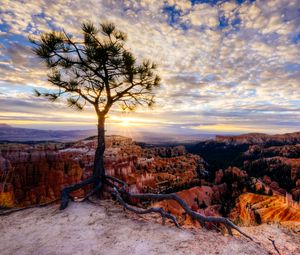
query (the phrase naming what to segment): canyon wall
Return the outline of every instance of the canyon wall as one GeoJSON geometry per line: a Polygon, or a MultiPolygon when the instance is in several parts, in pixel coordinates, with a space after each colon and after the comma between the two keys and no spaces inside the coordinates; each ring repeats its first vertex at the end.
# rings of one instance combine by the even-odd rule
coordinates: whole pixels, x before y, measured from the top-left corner
{"type": "MultiPolygon", "coordinates": [[[[265,144],[243,144],[239,145],[225,144],[224,142],[208,141],[196,146],[201,155],[189,154],[183,146],[169,147],[142,147],[136,144],[132,139],[120,136],[106,136],[105,167],[106,173],[127,182],[131,192],[151,192],[155,193],[170,192],[177,192],[179,196],[183,198],[193,210],[207,216],[220,215],[229,217],[239,224],[244,225],[255,225],[264,222],[280,222],[292,225],[293,229],[297,229],[294,222],[299,221],[299,216],[291,207],[299,211],[298,203],[300,196],[300,147],[296,144],[269,146],[265,144]],[[288,198],[288,202],[282,202],[282,197],[288,198]]],[[[24,206],[47,202],[59,198],[62,188],[90,177],[92,172],[96,143],[95,136],[75,142],[61,143],[17,144],[9,143],[0,145],[0,206],[5,207],[24,206]]],[[[162,207],[167,211],[174,213],[182,224],[197,224],[187,217],[178,204],[172,201],[162,201],[153,205],[162,207]]],[[[83,197],[90,187],[86,187],[73,193],[73,197],[83,197]]]]}
{"type": "Polygon", "coordinates": [[[260,133],[252,133],[240,135],[232,136],[222,136],[220,135],[216,136],[216,141],[219,142],[230,144],[283,144],[295,144],[300,143],[300,132],[295,132],[293,133],[281,134],[271,135],[260,133]]]}
{"type": "MultiPolygon", "coordinates": [[[[48,202],[59,197],[62,188],[70,184],[78,182],[91,176],[96,145],[96,141],[94,137],[73,143],[45,143],[32,145],[24,144],[0,144],[0,205],[9,207],[16,206],[24,206],[32,204],[48,202]]],[[[161,192],[167,189],[183,186],[197,181],[197,170],[202,159],[197,155],[187,154],[183,146],[165,148],[157,147],[143,149],[137,145],[129,138],[118,136],[106,136],[105,167],[106,173],[128,182],[131,191],[136,192],[161,192]]],[[[72,195],[76,196],[82,196],[86,190],[79,190],[72,195]]]]}

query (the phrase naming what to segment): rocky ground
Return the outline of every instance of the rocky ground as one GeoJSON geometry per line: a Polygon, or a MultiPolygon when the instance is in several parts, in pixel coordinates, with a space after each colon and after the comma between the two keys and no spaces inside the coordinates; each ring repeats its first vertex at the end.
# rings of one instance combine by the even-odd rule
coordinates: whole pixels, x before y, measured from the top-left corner
{"type": "Polygon", "coordinates": [[[0,217],[1,236],[0,240],[1,254],[111,254],[232,254],[277,254],[269,238],[273,239],[281,254],[298,254],[300,238],[274,225],[263,225],[256,227],[243,228],[243,230],[255,238],[255,243],[240,236],[224,236],[220,233],[199,229],[179,229],[168,224],[164,226],[158,223],[162,220],[153,216],[141,217],[124,211],[119,205],[115,205],[109,200],[102,200],[96,204],[84,203],[72,203],[65,211],[58,211],[58,204],[42,208],[33,208],[0,217]]]}

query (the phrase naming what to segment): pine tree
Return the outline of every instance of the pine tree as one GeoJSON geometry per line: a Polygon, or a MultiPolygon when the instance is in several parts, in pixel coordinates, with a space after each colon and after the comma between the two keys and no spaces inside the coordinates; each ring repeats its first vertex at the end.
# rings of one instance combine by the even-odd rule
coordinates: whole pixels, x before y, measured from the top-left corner
{"type": "Polygon", "coordinates": [[[35,91],[37,96],[43,96],[47,98],[51,101],[55,101],[60,98],[65,99],[69,107],[73,107],[78,110],[83,110],[86,105],[92,105],[97,116],[98,122],[98,140],[94,163],[93,176],[81,183],[68,187],[62,191],[62,195],[63,201],[61,205],[62,210],[67,206],[70,192],[88,184],[95,184],[95,189],[91,194],[99,190],[102,186],[105,173],[103,157],[105,149],[105,120],[108,113],[114,105],[118,105],[123,109],[133,110],[140,105],[152,106],[154,102],[154,88],[159,87],[160,83],[160,78],[156,73],[156,65],[150,61],[146,60],[139,64],[131,52],[125,46],[126,39],[127,37],[125,33],[117,29],[113,23],[104,23],[98,28],[90,22],[86,22],[81,27],[82,35],[79,39],[66,33],[65,31],[60,32],[54,31],[47,33],[41,35],[38,39],[30,38],[31,42],[35,45],[33,49],[36,55],[43,59],[49,69],[48,80],[55,88],[55,90],[43,92],[39,91],[35,91]]]}

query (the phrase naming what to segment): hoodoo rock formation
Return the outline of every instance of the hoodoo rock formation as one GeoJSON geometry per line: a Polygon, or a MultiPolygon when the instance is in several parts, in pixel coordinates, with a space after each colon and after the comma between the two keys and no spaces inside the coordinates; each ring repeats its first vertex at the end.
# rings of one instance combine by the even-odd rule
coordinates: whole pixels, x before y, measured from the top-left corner
{"type": "MultiPolygon", "coordinates": [[[[233,145],[222,142],[208,141],[195,146],[192,154],[186,151],[191,152],[191,148],[187,147],[187,151],[184,146],[162,147],[145,146],[139,145],[129,138],[120,136],[106,136],[105,167],[107,174],[126,182],[130,193],[169,193],[176,192],[179,197],[183,199],[192,210],[206,216],[225,216],[230,218],[237,224],[247,226],[263,223],[281,223],[299,234],[299,220],[300,176],[300,154],[299,145],[295,144],[271,146],[258,140],[250,140],[259,144],[247,144],[233,145]]],[[[52,201],[59,198],[62,190],[65,186],[84,180],[90,177],[92,173],[96,141],[94,136],[77,142],[59,143],[48,143],[26,144],[6,143],[0,144],[0,206],[4,207],[25,206],[52,201]]],[[[160,207],[176,216],[179,223],[198,226],[198,222],[193,221],[175,201],[169,200],[164,200],[159,202],[153,202],[153,206],[160,207]]],[[[82,197],[87,193],[89,186],[72,193],[74,197],[82,197]]],[[[137,199],[133,199],[127,202],[143,204],[137,199]]],[[[109,194],[104,191],[101,195],[105,197],[109,194]]],[[[282,138],[282,141],[291,141],[282,138]]],[[[248,137],[245,141],[249,142],[248,137]]]]}
{"type": "MultiPolygon", "coordinates": [[[[59,198],[62,188],[68,185],[88,178],[92,173],[93,164],[96,142],[94,138],[90,138],[73,143],[52,143],[31,145],[23,144],[4,144],[0,145],[0,181],[1,185],[0,190],[0,205],[9,207],[16,206],[24,206],[32,204],[43,203],[59,198]]],[[[187,154],[182,146],[166,148],[146,148],[144,149],[137,145],[129,138],[118,136],[107,136],[106,140],[105,163],[106,173],[127,182],[131,192],[161,192],[167,189],[177,188],[187,186],[191,183],[197,181],[197,170],[202,161],[198,155],[187,154]]],[[[84,190],[77,190],[75,196],[84,196],[84,190]]]]}
{"type": "Polygon", "coordinates": [[[300,234],[300,204],[293,201],[288,195],[284,197],[279,195],[268,196],[249,193],[241,195],[237,201],[236,206],[232,211],[230,215],[230,218],[240,225],[246,226],[257,225],[263,223],[279,223],[291,229],[296,233],[300,234]]]}

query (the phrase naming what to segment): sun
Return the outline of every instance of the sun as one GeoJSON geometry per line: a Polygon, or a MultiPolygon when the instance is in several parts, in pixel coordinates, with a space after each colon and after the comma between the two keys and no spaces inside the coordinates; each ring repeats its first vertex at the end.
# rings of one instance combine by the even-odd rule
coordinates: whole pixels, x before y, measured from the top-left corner
{"type": "Polygon", "coordinates": [[[121,124],[123,126],[127,127],[131,125],[130,120],[126,118],[123,118],[121,124]]]}

